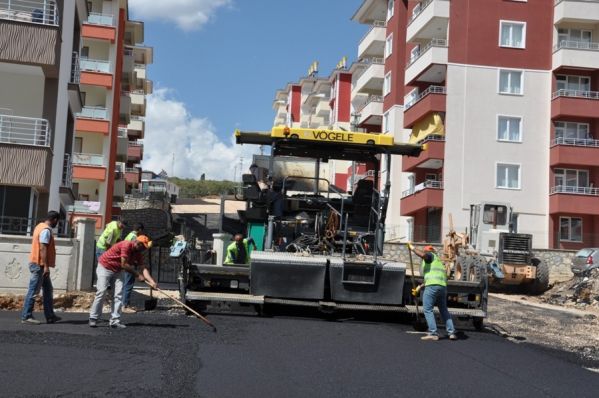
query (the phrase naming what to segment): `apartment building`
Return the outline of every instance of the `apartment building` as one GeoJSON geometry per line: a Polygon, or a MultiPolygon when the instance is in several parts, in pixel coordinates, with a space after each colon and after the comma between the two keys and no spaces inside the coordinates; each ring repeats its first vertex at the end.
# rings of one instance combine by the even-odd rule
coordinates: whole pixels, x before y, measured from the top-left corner
{"type": "Polygon", "coordinates": [[[83,217],[96,219],[96,226],[99,231],[108,222],[120,214],[120,205],[124,200],[126,194],[141,181],[140,163],[143,157],[144,118],[146,111],[146,95],[152,93],[152,83],[147,77],[146,67],[153,62],[153,48],[143,46],[144,38],[144,23],[129,19],[127,1],[92,0],[87,2],[90,16],[82,24],[82,40],[79,57],[81,74],[80,85],[83,101],[83,110],[76,116],[73,156],[73,182],[77,192],[77,200],[70,210],[71,220],[83,217]]]}
{"type": "MultiPolygon", "coordinates": [[[[48,210],[56,210],[66,216],[68,208],[77,196],[72,182],[71,163],[73,146],[75,115],[81,111],[82,103],[79,82],[77,53],[80,47],[82,24],[88,18],[86,2],[73,0],[58,1],[42,0],[5,0],[0,2],[0,234],[29,234],[40,217],[44,217],[48,210]]],[[[61,225],[61,232],[65,232],[67,226],[61,225]]]]}
{"type": "MultiPolygon", "coordinates": [[[[393,181],[387,232],[389,237],[404,237],[417,241],[439,242],[448,230],[450,214],[457,230],[468,229],[470,204],[490,201],[509,203],[518,214],[518,232],[533,234],[533,247],[574,249],[599,245],[599,164],[597,160],[599,107],[599,0],[364,0],[351,19],[368,27],[358,46],[357,60],[347,70],[351,75],[351,113],[357,120],[357,126],[367,131],[393,133],[397,141],[425,143],[428,148],[417,158],[393,159],[393,181]]],[[[289,110],[291,90],[278,93],[289,110]]]]}

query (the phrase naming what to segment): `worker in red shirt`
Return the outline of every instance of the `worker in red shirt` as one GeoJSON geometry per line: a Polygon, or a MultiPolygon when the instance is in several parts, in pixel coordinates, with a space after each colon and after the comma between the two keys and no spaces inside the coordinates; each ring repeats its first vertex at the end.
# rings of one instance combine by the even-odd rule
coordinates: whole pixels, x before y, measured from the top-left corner
{"type": "Polygon", "coordinates": [[[114,286],[114,298],[112,301],[111,316],[109,324],[111,328],[126,328],[120,321],[124,280],[124,273],[128,272],[136,276],[139,281],[147,280],[152,287],[156,288],[157,284],[153,279],[144,264],[143,251],[151,247],[152,243],[147,236],[142,235],[131,241],[123,241],[114,245],[99,257],[98,264],[96,271],[97,279],[96,286],[97,290],[94,301],[91,307],[89,322],[89,327],[96,327],[98,320],[102,314],[103,302],[108,286],[114,286]]]}

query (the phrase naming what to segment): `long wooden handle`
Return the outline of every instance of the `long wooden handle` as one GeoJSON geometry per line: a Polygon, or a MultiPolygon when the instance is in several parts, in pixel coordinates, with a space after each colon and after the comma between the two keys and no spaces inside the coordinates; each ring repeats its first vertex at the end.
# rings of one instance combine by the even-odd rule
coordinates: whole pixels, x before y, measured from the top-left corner
{"type": "MultiPolygon", "coordinates": [[[[217,330],[215,326],[205,317],[190,307],[179,300],[171,296],[159,288],[157,287],[154,289],[161,293],[168,298],[174,301],[192,313],[201,320],[209,326],[212,327],[214,332],[218,331],[217,330]]],[[[147,281],[143,281],[147,284],[151,287],[151,286],[147,281]]]]}

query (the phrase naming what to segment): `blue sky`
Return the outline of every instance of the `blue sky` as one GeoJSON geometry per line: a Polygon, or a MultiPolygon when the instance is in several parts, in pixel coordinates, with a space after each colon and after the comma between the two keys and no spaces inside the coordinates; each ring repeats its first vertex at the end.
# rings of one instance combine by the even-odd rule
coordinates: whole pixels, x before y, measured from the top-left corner
{"type": "Polygon", "coordinates": [[[155,85],[155,93],[149,100],[146,130],[144,168],[156,169],[162,168],[172,174],[172,153],[175,153],[174,175],[196,179],[203,172],[210,178],[232,178],[231,165],[241,156],[248,160],[255,148],[236,148],[230,139],[235,128],[250,130],[269,130],[275,115],[271,107],[275,91],[305,75],[312,61],[320,61],[320,76],[328,76],[341,57],[348,56],[350,62],[355,59],[358,42],[368,27],[349,20],[363,0],[176,0],[162,1],[130,0],[131,16],[145,21],[145,43],[154,47],[154,63],[148,72],[155,85]]]}

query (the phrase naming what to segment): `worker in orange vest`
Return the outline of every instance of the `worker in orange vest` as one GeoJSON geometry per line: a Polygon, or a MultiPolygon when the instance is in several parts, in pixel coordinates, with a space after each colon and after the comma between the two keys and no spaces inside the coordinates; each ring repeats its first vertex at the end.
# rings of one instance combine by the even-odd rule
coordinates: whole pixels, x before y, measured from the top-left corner
{"type": "Polygon", "coordinates": [[[43,305],[45,318],[47,323],[54,323],[62,319],[55,315],[53,307],[53,288],[50,276],[50,269],[55,267],[56,261],[56,252],[55,243],[52,231],[57,225],[61,215],[55,211],[50,211],[44,221],[36,226],[33,233],[29,267],[31,275],[28,291],[25,297],[21,318],[21,323],[32,325],[39,325],[41,322],[33,318],[33,309],[36,295],[41,287],[43,291],[43,305]]]}

